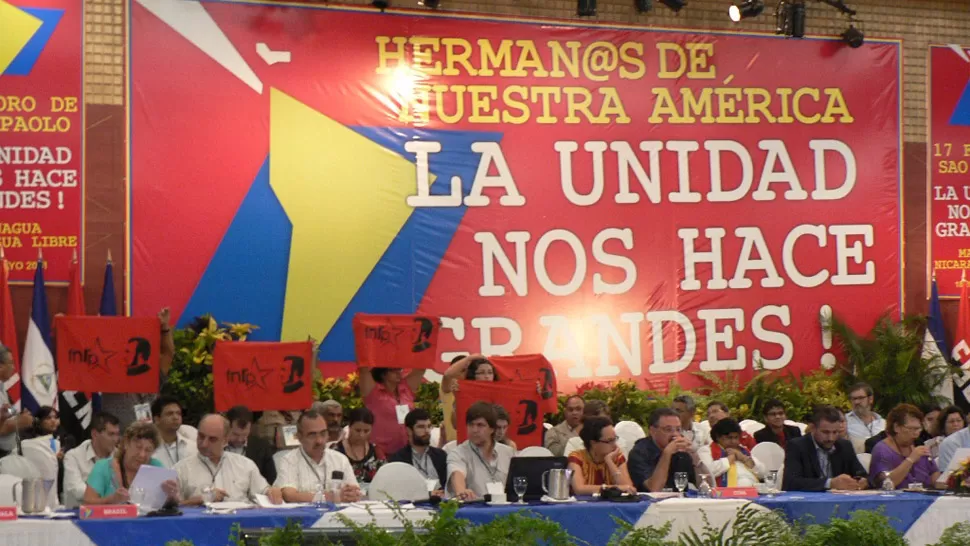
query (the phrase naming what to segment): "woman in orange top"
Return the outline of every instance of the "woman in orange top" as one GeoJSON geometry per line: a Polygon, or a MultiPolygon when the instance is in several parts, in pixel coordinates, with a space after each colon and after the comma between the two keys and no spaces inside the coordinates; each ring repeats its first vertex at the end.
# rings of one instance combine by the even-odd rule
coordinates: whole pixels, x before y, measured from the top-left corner
{"type": "Polygon", "coordinates": [[[572,489],[575,494],[586,495],[598,492],[606,486],[614,486],[626,492],[635,493],[636,489],[629,474],[626,460],[621,450],[617,446],[617,438],[611,419],[603,417],[590,417],[585,419],[580,433],[585,449],[574,451],[568,456],[568,465],[572,473],[572,489]]]}

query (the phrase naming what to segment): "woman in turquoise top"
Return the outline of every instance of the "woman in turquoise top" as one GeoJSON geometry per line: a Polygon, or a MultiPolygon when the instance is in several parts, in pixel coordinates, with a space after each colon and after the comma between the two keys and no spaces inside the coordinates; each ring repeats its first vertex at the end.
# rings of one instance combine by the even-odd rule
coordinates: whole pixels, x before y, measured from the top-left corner
{"type": "MultiPolygon", "coordinates": [[[[113,457],[97,461],[89,475],[83,500],[84,504],[122,504],[129,501],[128,490],[142,464],[161,467],[162,463],[151,456],[159,445],[159,433],[153,424],[145,422],[135,422],[126,429],[124,438],[113,457]]],[[[162,483],[162,488],[169,498],[177,502],[179,498],[177,480],[170,480],[162,483]]]]}

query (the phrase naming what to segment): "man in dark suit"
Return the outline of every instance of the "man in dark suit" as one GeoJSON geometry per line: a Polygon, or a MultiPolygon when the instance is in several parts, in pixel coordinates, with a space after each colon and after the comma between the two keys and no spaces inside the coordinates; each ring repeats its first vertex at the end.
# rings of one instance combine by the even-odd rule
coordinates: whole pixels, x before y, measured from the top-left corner
{"type": "Polygon", "coordinates": [[[275,482],[277,474],[273,458],[275,451],[274,447],[267,441],[259,436],[251,434],[253,419],[253,413],[244,406],[235,406],[226,413],[226,418],[230,421],[231,427],[227,442],[226,450],[235,453],[243,455],[250,459],[255,463],[261,474],[270,484],[275,482]]]}
{"type": "Polygon", "coordinates": [[[783,490],[790,491],[860,490],[868,487],[865,470],[858,459],[850,441],[839,438],[844,418],[839,410],[831,406],[819,406],[812,419],[814,425],[812,433],[787,442],[783,483],[783,490]]]}
{"type": "Polygon", "coordinates": [[[437,482],[432,495],[443,496],[444,486],[447,480],[447,455],[445,451],[430,445],[432,424],[430,415],[425,409],[417,408],[408,413],[405,418],[405,425],[409,441],[409,444],[389,457],[389,462],[401,462],[414,466],[426,480],[436,480],[437,482]]]}
{"type": "Polygon", "coordinates": [[[771,399],[764,404],[763,413],[764,420],[766,427],[754,433],[754,438],[757,443],[768,442],[772,442],[777,444],[785,449],[788,440],[802,436],[801,430],[796,426],[785,424],[786,417],[786,413],[784,405],[780,400],[775,399],[771,399]]]}

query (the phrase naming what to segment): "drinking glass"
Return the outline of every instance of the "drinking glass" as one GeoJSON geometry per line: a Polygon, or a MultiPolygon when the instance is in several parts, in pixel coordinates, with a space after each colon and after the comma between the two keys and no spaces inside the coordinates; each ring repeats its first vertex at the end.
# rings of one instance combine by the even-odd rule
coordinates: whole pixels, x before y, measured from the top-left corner
{"type": "Polygon", "coordinates": [[[513,484],[514,490],[518,498],[518,504],[525,504],[524,497],[528,487],[527,477],[523,476],[514,477],[513,484]]]}
{"type": "Polygon", "coordinates": [[[215,494],[212,487],[205,487],[202,492],[202,497],[203,505],[207,508],[203,513],[209,514],[213,513],[211,506],[215,498],[215,494]]]}
{"type": "Polygon", "coordinates": [[[133,488],[129,490],[129,499],[131,503],[135,505],[137,509],[139,514],[141,513],[141,507],[144,502],[145,498],[145,490],[139,487],[137,488],[133,488]]]}
{"type": "Polygon", "coordinates": [[[679,493],[683,494],[687,486],[688,480],[688,472],[676,472],[674,475],[674,483],[679,493]]]}
{"type": "Polygon", "coordinates": [[[768,496],[772,497],[777,494],[780,488],[778,482],[779,474],[778,470],[770,470],[767,477],[766,482],[767,487],[768,485],[768,496]]]}

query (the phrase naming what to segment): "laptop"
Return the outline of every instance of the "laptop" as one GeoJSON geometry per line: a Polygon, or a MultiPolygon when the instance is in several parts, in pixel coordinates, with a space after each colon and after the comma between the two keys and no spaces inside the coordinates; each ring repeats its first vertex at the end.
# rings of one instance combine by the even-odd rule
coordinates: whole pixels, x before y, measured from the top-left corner
{"type": "Polygon", "coordinates": [[[545,472],[552,469],[567,469],[567,457],[559,457],[549,456],[547,457],[515,457],[511,460],[506,485],[506,497],[511,502],[519,501],[518,496],[514,490],[514,478],[524,476],[527,480],[527,489],[524,497],[524,501],[531,501],[538,500],[545,494],[542,488],[542,477],[545,472]]]}

